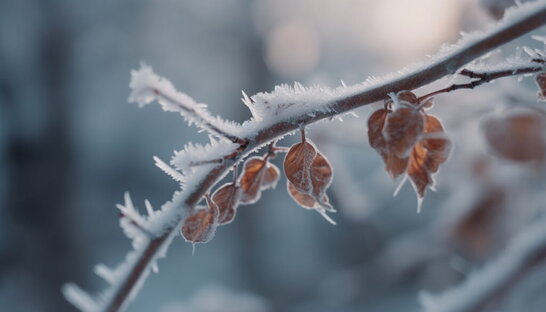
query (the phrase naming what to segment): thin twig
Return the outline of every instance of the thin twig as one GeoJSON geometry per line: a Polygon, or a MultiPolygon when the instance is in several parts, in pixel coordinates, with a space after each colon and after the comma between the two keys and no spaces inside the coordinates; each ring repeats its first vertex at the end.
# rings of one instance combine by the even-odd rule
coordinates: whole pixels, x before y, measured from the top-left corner
{"type": "Polygon", "coordinates": [[[532,66],[509,70],[496,71],[488,72],[475,72],[467,69],[463,69],[459,74],[473,79],[478,79],[472,81],[468,83],[460,84],[454,84],[448,87],[426,94],[418,98],[419,102],[438,94],[451,92],[456,90],[463,89],[472,89],[485,83],[487,83],[499,78],[500,78],[538,72],[545,70],[543,66],[532,66]]]}
{"type": "Polygon", "coordinates": [[[163,93],[158,89],[154,87],[153,92],[156,96],[176,105],[179,109],[192,116],[198,123],[203,125],[209,129],[213,132],[218,135],[226,138],[232,142],[238,144],[243,145],[247,144],[247,140],[241,138],[233,134],[228,133],[224,130],[220,129],[219,126],[214,124],[194,109],[186,106],[172,97],[167,95],[163,93]]]}

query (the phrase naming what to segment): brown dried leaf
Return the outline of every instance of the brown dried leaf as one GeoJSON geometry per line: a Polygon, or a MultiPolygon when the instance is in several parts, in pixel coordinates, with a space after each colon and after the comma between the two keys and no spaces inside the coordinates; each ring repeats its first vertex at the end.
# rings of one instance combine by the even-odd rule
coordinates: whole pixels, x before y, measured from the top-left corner
{"type": "Polygon", "coordinates": [[[274,188],[278,181],[280,177],[280,172],[277,166],[273,165],[275,164],[268,163],[267,165],[267,169],[264,174],[264,176],[262,180],[262,190],[269,188],[274,188]]]}
{"type": "Polygon", "coordinates": [[[292,146],[286,155],[284,161],[284,169],[287,179],[301,192],[308,194],[312,194],[313,187],[311,179],[311,166],[317,153],[316,149],[313,145],[306,141],[306,142],[297,143],[292,146]]]}
{"type": "Polygon", "coordinates": [[[544,162],[546,151],[546,142],[544,133],[546,128],[546,120],[544,115],[536,111],[528,109],[523,110],[521,108],[516,111],[512,111],[504,116],[498,117],[490,117],[483,122],[483,128],[486,140],[491,148],[496,154],[505,159],[517,162],[528,162],[540,164],[544,162]]]}
{"type": "Polygon", "coordinates": [[[437,117],[430,115],[425,115],[424,135],[420,142],[426,150],[427,152],[426,158],[424,164],[425,168],[431,173],[434,173],[438,171],[440,165],[446,161],[449,155],[451,148],[451,142],[445,135],[441,122],[437,117]]]}
{"type": "Polygon", "coordinates": [[[288,192],[293,199],[301,206],[306,209],[311,209],[316,211],[320,214],[329,222],[335,225],[335,222],[327,215],[325,205],[330,206],[328,197],[325,193],[321,199],[321,203],[317,202],[314,197],[303,193],[297,190],[295,186],[289,181],[287,181],[287,188],[288,192]]]}
{"type": "Polygon", "coordinates": [[[263,178],[266,171],[266,162],[264,159],[257,157],[252,157],[247,160],[244,165],[243,171],[241,177],[239,181],[242,192],[241,203],[250,204],[256,202],[259,198],[261,194],[260,193],[263,178]]]}
{"type": "Polygon", "coordinates": [[[331,182],[333,174],[332,168],[328,161],[322,154],[317,151],[311,143],[307,142],[302,142],[291,147],[285,158],[284,169],[288,179],[288,190],[292,197],[301,205],[307,208],[315,210],[330,222],[335,223],[326,213],[326,211],[335,211],[329,203],[326,191],[331,182]]]}
{"type": "Polygon", "coordinates": [[[237,208],[241,198],[241,190],[238,186],[233,183],[226,183],[214,192],[212,196],[212,201],[218,208],[219,213],[218,220],[219,225],[226,224],[232,222],[235,216],[237,208]]]}
{"type": "Polygon", "coordinates": [[[333,173],[332,168],[328,161],[321,153],[317,151],[317,153],[313,161],[310,169],[311,173],[312,187],[313,185],[312,193],[311,195],[322,205],[331,208],[329,204],[323,200],[327,189],[331,183],[333,177],[333,173]]]}
{"type": "Polygon", "coordinates": [[[391,153],[387,155],[387,159],[385,167],[386,172],[392,177],[390,178],[396,179],[402,174],[405,172],[408,165],[409,159],[409,157],[400,158],[393,153],[391,153]]]}
{"type": "Polygon", "coordinates": [[[388,155],[387,150],[387,146],[386,141],[383,135],[383,130],[385,122],[388,112],[386,109],[379,109],[370,115],[368,122],[368,137],[370,146],[376,150],[380,155],[385,162],[387,161],[387,157],[388,155]]]}
{"type": "Polygon", "coordinates": [[[295,201],[301,206],[307,209],[313,209],[316,207],[317,203],[314,198],[298,191],[294,185],[289,181],[287,181],[287,188],[288,192],[295,201]]]}
{"type": "Polygon", "coordinates": [[[538,94],[538,99],[541,101],[546,101],[546,72],[542,72],[542,73],[537,74],[536,78],[536,82],[539,88],[538,94]]]}
{"type": "Polygon", "coordinates": [[[392,153],[401,158],[407,157],[423,131],[423,116],[417,109],[410,107],[400,107],[400,108],[388,114],[386,119],[384,131],[383,131],[387,144],[388,153],[392,153]]]}
{"type": "Polygon", "coordinates": [[[261,191],[275,186],[280,176],[278,168],[274,165],[268,162],[266,158],[252,157],[245,162],[243,172],[239,181],[242,192],[241,199],[241,204],[252,204],[259,200],[261,196],[261,191]]]}
{"type": "Polygon", "coordinates": [[[421,143],[417,143],[412,150],[409,163],[407,170],[407,173],[417,193],[419,198],[423,198],[425,194],[426,187],[434,182],[433,181],[429,172],[426,167],[425,163],[427,159],[427,151],[421,143]]]}
{"type": "Polygon", "coordinates": [[[209,209],[199,209],[185,219],[180,231],[185,240],[192,243],[205,243],[209,241],[213,238],[217,225],[217,211],[209,209]]]}

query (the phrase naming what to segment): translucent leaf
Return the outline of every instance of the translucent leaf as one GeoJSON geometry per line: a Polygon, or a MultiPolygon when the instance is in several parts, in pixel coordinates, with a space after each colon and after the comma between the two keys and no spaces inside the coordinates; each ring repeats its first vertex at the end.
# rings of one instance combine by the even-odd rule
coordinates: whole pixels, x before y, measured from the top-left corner
{"type": "Polygon", "coordinates": [[[417,141],[423,130],[423,116],[417,109],[410,107],[400,107],[400,108],[388,114],[386,120],[383,132],[387,143],[387,148],[389,153],[393,153],[397,156],[403,158],[409,155],[411,149],[417,141]]]}
{"type": "Polygon", "coordinates": [[[181,228],[181,234],[186,241],[193,243],[205,243],[209,241],[213,238],[217,225],[218,210],[211,209],[198,209],[191,215],[186,218],[181,228]]]}
{"type": "Polygon", "coordinates": [[[241,203],[248,204],[254,203],[259,199],[262,182],[264,176],[266,171],[266,161],[259,157],[252,157],[247,160],[244,165],[243,171],[239,182],[242,192],[241,203]]]}
{"type": "Polygon", "coordinates": [[[236,214],[237,207],[239,203],[241,196],[241,190],[238,186],[233,183],[226,183],[214,192],[212,196],[212,202],[217,206],[218,212],[218,223],[222,225],[232,222],[236,214]]]}
{"type": "Polygon", "coordinates": [[[427,158],[427,151],[422,144],[419,143],[413,148],[410,157],[409,164],[407,168],[407,173],[412,183],[419,198],[423,198],[425,194],[426,187],[431,184],[433,181],[428,170],[425,165],[427,158]]]}
{"type": "Polygon", "coordinates": [[[258,201],[261,195],[261,191],[275,186],[280,176],[279,174],[279,170],[275,165],[271,164],[264,158],[257,157],[253,157],[248,159],[245,163],[241,177],[239,181],[242,192],[241,201],[242,204],[250,204],[258,201]]]}
{"type": "Polygon", "coordinates": [[[307,209],[312,209],[316,208],[317,204],[317,203],[314,198],[298,191],[294,185],[289,181],[287,181],[287,186],[288,192],[295,201],[301,206],[307,209]]]}
{"type": "Polygon", "coordinates": [[[267,164],[267,169],[262,180],[262,189],[273,188],[275,187],[280,177],[280,172],[277,166],[274,165],[270,163],[267,164]]]}
{"type": "Polygon", "coordinates": [[[387,155],[388,157],[387,148],[387,144],[385,139],[383,135],[383,130],[385,122],[388,112],[386,109],[379,109],[370,115],[368,122],[368,138],[370,146],[376,150],[380,155],[385,162],[387,162],[387,155]]]}

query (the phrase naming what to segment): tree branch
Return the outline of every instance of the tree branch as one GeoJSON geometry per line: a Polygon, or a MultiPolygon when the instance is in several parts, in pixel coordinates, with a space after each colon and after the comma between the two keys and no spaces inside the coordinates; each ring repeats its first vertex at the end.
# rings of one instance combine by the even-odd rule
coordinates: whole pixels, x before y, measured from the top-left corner
{"type": "Polygon", "coordinates": [[[211,133],[229,140],[234,143],[245,145],[246,141],[237,136],[233,131],[234,125],[227,122],[217,117],[213,117],[208,111],[205,104],[198,103],[188,95],[177,91],[169,80],[159,77],[153,72],[149,66],[142,64],[142,69],[139,71],[132,71],[132,78],[130,84],[132,91],[129,97],[129,101],[138,103],[141,106],[151,103],[155,98],[165,111],[179,112],[190,124],[195,123],[211,133]]]}
{"type": "Polygon", "coordinates": [[[418,98],[419,103],[420,102],[432,96],[443,93],[446,93],[461,89],[472,89],[485,83],[487,83],[499,78],[519,75],[524,74],[540,72],[546,69],[542,66],[531,66],[508,70],[503,70],[488,72],[475,72],[467,69],[463,69],[459,74],[470,78],[477,79],[468,83],[462,84],[454,84],[448,87],[426,94],[418,98]]]}
{"type": "MultiPolygon", "coordinates": [[[[127,263],[127,268],[119,283],[112,286],[105,298],[97,307],[96,311],[106,311],[113,312],[123,310],[142,284],[150,269],[151,265],[168,247],[187,214],[220,179],[224,177],[234,164],[266,144],[300,128],[326,118],[330,118],[344,113],[356,108],[384,99],[388,93],[403,90],[412,90],[430,83],[447,75],[456,73],[459,68],[490,51],[546,23],[546,2],[525,5],[526,10],[493,28],[480,38],[435,59],[430,63],[412,71],[399,78],[364,89],[351,95],[341,95],[311,112],[294,116],[286,116],[277,121],[251,124],[251,131],[244,136],[235,140],[241,145],[233,150],[233,159],[220,163],[196,176],[193,187],[176,194],[171,202],[165,205],[171,208],[162,210],[162,220],[166,220],[161,233],[147,241],[129,256],[133,261],[127,263]]],[[[64,288],[65,294],[73,303],[77,301],[77,295],[72,295],[76,288],[64,288]]]]}

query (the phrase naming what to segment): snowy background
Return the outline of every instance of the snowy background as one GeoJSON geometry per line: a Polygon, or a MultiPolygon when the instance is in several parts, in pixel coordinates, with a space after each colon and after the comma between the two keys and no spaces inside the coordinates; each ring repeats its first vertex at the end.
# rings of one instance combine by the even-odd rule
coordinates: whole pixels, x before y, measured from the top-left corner
{"type": "MultiPolygon", "coordinates": [[[[0,311],[74,311],[60,294],[61,285],[71,280],[92,291],[103,289],[106,284],[91,272],[98,261],[114,267],[131,247],[120,229],[116,204],[122,202],[124,192],[129,191],[137,204],[148,198],[155,207],[170,199],[178,185],[154,166],[153,155],[168,159],[187,142],[207,142],[207,135],[185,125],[177,114],[165,113],[156,104],[142,109],[127,103],[129,72],[145,61],[177,87],[225,118],[242,122],[251,116],[241,101],[241,89],[250,95],[273,89],[276,84],[298,81],[305,85],[339,86],[342,81],[352,84],[396,70],[437,51],[442,43],[456,41],[460,33],[483,28],[495,19],[499,8],[511,1],[433,0],[333,0],[244,0],[204,1],[176,0],[137,1],[0,0],[0,311]]],[[[315,213],[299,208],[285,191],[283,179],[275,191],[266,191],[256,205],[241,207],[234,223],[220,228],[212,242],[198,246],[193,257],[191,245],[178,238],[173,242],[166,259],[159,261],[160,274],[152,274],[128,311],[178,312],[183,311],[420,311],[419,292],[441,292],[459,283],[506,248],[507,242],[545,209],[545,169],[518,166],[492,158],[480,133],[480,119],[488,114],[513,105],[536,105],[536,88],[531,79],[508,78],[480,88],[437,97],[432,113],[441,118],[456,148],[437,176],[437,192],[428,192],[421,215],[416,213],[416,197],[408,183],[396,198],[392,196],[395,186],[389,179],[379,156],[368,146],[365,126],[370,107],[357,109],[358,117],[311,126],[309,136],[332,163],[336,173],[328,195],[339,212],[333,216],[338,225],[334,227],[315,213]]],[[[545,311],[546,265],[522,280],[500,303],[504,311],[545,311]]],[[[491,55],[493,62],[515,53],[517,45],[543,46],[528,36],[491,55]]],[[[424,90],[431,91],[450,82],[448,78],[424,90]]],[[[290,136],[282,145],[290,145],[296,139],[290,136]]],[[[544,27],[535,32],[544,36],[544,27]]]]}

